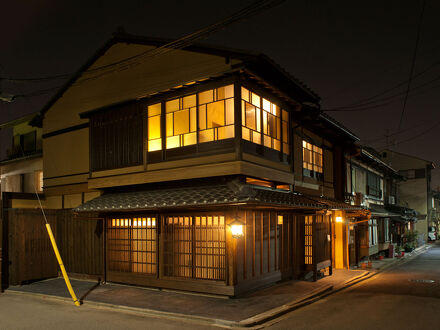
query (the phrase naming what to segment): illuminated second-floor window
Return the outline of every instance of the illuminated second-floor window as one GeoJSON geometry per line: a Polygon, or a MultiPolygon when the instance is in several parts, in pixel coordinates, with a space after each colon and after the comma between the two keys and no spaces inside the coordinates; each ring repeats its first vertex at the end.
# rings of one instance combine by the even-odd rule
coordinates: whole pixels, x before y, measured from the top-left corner
{"type": "Polygon", "coordinates": [[[161,105],[162,104],[159,103],[148,106],[147,116],[148,118],[148,151],[154,151],[162,149],[161,128],[161,105]]]}
{"type": "MultiPolygon", "coordinates": [[[[166,149],[170,149],[193,145],[201,143],[226,139],[234,137],[234,85],[229,85],[170,100],[165,102],[165,143],[166,149]]],[[[161,103],[149,105],[147,109],[148,133],[148,141],[147,145],[148,152],[162,150],[161,114],[162,110],[161,103]]]]}
{"type": "Polygon", "coordinates": [[[234,137],[234,85],[229,85],[227,86],[218,88],[199,93],[198,95],[199,115],[199,141],[200,143],[230,138],[234,137]]]}
{"type": "Polygon", "coordinates": [[[323,175],[323,152],[321,148],[308,142],[303,140],[303,175],[321,180],[323,175]]]}
{"type": "Polygon", "coordinates": [[[196,96],[195,94],[165,102],[166,122],[166,148],[168,149],[197,144],[197,139],[196,133],[197,129],[197,124],[196,119],[197,115],[196,102],[196,96]]]}
{"type": "Polygon", "coordinates": [[[269,148],[280,151],[283,147],[283,152],[289,154],[288,127],[288,113],[275,104],[253,92],[247,89],[242,87],[241,91],[242,95],[242,138],[249,141],[257,144],[261,144],[269,148]]]}

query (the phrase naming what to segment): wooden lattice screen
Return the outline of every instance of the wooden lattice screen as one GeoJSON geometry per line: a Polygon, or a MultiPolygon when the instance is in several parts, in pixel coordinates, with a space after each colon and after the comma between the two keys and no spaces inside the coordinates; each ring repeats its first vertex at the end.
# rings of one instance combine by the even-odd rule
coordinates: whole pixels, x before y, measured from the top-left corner
{"type": "Polygon", "coordinates": [[[205,216],[171,216],[165,217],[164,226],[164,272],[165,276],[173,276],[202,279],[219,280],[225,280],[226,276],[226,254],[225,231],[225,216],[211,215],[205,216]]]}
{"type": "Polygon", "coordinates": [[[313,216],[305,216],[305,227],[304,231],[305,239],[305,265],[309,265],[313,263],[313,216]]]}
{"type": "Polygon", "coordinates": [[[156,239],[156,217],[147,217],[127,218],[113,218],[107,220],[107,251],[108,255],[107,259],[108,265],[108,269],[112,271],[117,271],[150,274],[156,274],[157,270],[156,239]]]}

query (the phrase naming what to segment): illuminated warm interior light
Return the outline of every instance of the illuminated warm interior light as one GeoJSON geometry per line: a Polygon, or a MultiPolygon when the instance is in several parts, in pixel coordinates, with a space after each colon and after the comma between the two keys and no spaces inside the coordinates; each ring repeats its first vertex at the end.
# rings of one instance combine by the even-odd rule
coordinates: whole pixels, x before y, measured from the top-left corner
{"type": "Polygon", "coordinates": [[[231,229],[232,237],[235,238],[241,238],[243,235],[243,226],[244,225],[236,223],[238,224],[231,224],[231,229]]]}
{"type": "Polygon", "coordinates": [[[343,218],[341,216],[337,216],[335,219],[337,223],[342,223],[343,222],[343,218]]]}
{"type": "Polygon", "coordinates": [[[282,215],[278,215],[278,225],[283,225],[283,216],[282,215]]]}
{"type": "Polygon", "coordinates": [[[272,182],[258,179],[247,177],[246,178],[246,183],[249,184],[261,186],[272,188],[275,185],[272,182]]]}

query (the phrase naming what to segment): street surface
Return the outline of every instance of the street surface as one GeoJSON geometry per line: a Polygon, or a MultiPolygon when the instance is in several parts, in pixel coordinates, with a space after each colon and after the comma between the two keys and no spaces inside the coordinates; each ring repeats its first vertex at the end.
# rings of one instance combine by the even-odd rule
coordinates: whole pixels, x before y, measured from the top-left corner
{"type": "Polygon", "coordinates": [[[269,328],[273,329],[385,329],[389,330],[396,329],[402,330],[407,329],[440,329],[440,244],[436,246],[412,260],[400,266],[384,272],[364,282],[323,299],[315,303],[287,314],[269,328]]]}
{"type": "Polygon", "coordinates": [[[80,307],[76,307],[63,301],[13,294],[0,294],[0,330],[30,329],[34,330],[79,330],[100,329],[111,330],[140,329],[180,329],[184,328],[191,329],[208,329],[209,327],[187,322],[180,320],[169,320],[161,318],[148,317],[116,310],[102,309],[88,306],[85,304],[80,307]]]}
{"type": "MultiPolygon", "coordinates": [[[[436,245],[426,252],[411,260],[352,287],[294,311],[268,323],[263,326],[272,329],[385,329],[389,330],[398,329],[440,329],[440,245],[436,245]]],[[[87,304],[77,307],[64,301],[11,293],[0,294],[0,330],[29,329],[60,329],[64,330],[113,329],[117,330],[126,329],[209,329],[207,325],[188,321],[151,317],[141,314],[96,307],[87,304]]]]}

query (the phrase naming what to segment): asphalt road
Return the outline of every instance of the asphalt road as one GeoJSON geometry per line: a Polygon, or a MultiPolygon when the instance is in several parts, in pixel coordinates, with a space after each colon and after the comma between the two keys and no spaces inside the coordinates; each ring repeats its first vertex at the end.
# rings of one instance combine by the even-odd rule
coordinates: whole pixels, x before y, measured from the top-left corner
{"type": "Polygon", "coordinates": [[[437,244],[426,252],[411,260],[395,268],[391,269],[353,287],[330,296],[315,303],[287,314],[274,322],[269,328],[274,329],[357,329],[384,329],[388,330],[397,329],[440,329],[440,245],[437,244]]]}
{"type": "Polygon", "coordinates": [[[4,293],[0,295],[0,330],[14,330],[18,329],[47,330],[51,329],[62,330],[79,330],[100,329],[111,330],[140,329],[158,329],[162,330],[171,329],[209,329],[206,325],[191,323],[180,320],[172,320],[160,318],[148,317],[136,314],[87,306],[76,307],[63,301],[30,296],[4,293]]]}

